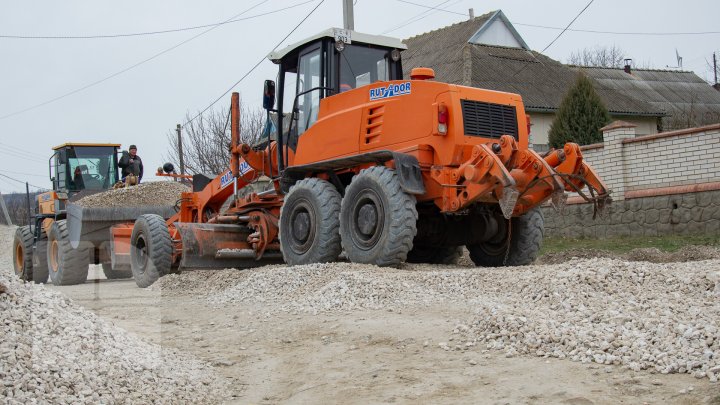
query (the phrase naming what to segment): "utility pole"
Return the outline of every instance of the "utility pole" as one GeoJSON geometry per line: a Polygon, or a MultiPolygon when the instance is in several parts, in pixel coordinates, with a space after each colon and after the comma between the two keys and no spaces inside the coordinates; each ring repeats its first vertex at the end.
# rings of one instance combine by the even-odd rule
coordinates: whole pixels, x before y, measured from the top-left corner
{"type": "Polygon", "coordinates": [[[354,17],[353,0],[343,0],[343,19],[344,29],[349,30],[354,30],[354,17]]]}
{"type": "Polygon", "coordinates": [[[718,84],[717,73],[718,70],[717,65],[716,54],[714,51],[713,56],[713,63],[714,81],[715,86],[716,88],[718,84]]]}
{"type": "Polygon", "coordinates": [[[177,124],[176,130],[178,139],[178,150],[179,158],[180,170],[180,174],[183,175],[185,174],[184,156],[183,152],[182,137],[182,131],[181,133],[182,128],[180,124],[177,124]]]}
{"type": "Polygon", "coordinates": [[[3,196],[1,192],[0,193],[0,208],[2,208],[6,222],[7,225],[13,225],[13,224],[9,215],[5,201],[3,196]]]}

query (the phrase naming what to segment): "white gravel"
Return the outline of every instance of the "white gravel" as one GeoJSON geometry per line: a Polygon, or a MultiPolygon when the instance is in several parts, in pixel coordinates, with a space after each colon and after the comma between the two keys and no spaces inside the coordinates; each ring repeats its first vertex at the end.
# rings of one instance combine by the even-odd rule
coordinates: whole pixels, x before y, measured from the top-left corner
{"type": "MultiPolygon", "coordinates": [[[[209,365],[172,350],[148,343],[75,304],[60,293],[46,289],[42,285],[24,284],[12,274],[10,257],[5,249],[0,255],[0,346],[0,395],[3,403],[14,404],[39,403],[72,404],[89,403],[216,403],[220,401],[225,390],[223,379],[213,373],[209,365]]],[[[0,227],[0,246],[10,246],[13,229],[9,227],[0,227]]]]}
{"type": "MultiPolygon", "coordinates": [[[[400,270],[346,263],[324,264],[291,267],[280,266],[244,271],[215,273],[214,280],[224,288],[214,290],[206,299],[219,306],[230,302],[263,304],[263,311],[306,312],[313,313],[358,310],[399,310],[448,305],[465,306],[473,315],[464,323],[456,327],[449,342],[440,346],[447,350],[498,349],[510,356],[521,354],[562,358],[574,361],[621,365],[631,369],[665,373],[687,373],[714,381],[720,376],[720,260],[659,264],[603,258],[575,260],[564,264],[491,269],[442,266],[406,265],[400,270]]],[[[192,284],[191,273],[177,276],[163,288],[192,284]]]]}
{"type": "Polygon", "coordinates": [[[94,208],[103,207],[134,207],[157,206],[174,206],[181,196],[182,192],[190,191],[189,187],[179,182],[169,181],[162,181],[158,182],[148,182],[126,188],[114,189],[86,196],[73,203],[81,206],[94,208]]]}

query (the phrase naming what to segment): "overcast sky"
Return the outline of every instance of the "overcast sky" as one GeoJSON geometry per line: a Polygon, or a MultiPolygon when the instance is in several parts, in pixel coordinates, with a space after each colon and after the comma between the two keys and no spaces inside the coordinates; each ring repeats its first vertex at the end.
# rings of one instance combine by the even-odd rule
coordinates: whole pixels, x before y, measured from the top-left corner
{"type": "MultiPolygon", "coordinates": [[[[79,36],[117,34],[168,30],[222,22],[256,5],[239,18],[250,17],[294,6],[288,10],[222,25],[143,64],[89,88],[25,112],[0,119],[0,146],[4,152],[0,161],[0,174],[49,189],[47,161],[52,147],[67,141],[137,143],[148,173],[155,172],[167,150],[166,136],[187,114],[206,107],[266,55],[320,0],[210,1],[160,0],[148,1],[52,0],[16,1],[0,0],[0,35],[51,36],[79,36]]],[[[0,117],[46,102],[99,81],[202,33],[208,28],[164,34],[100,39],[22,39],[0,38],[0,117]]],[[[415,3],[447,10],[435,11],[397,0],[357,0],[355,7],[355,31],[405,38],[465,20],[469,7],[478,15],[501,8],[532,49],[542,51],[560,30],[527,26],[565,27],[588,2],[584,0],[544,1],[410,0],[415,3]]],[[[719,31],[720,3],[716,0],[656,1],[596,0],[570,28],[580,30],[657,33],[719,31]]],[[[720,35],[622,35],[568,31],[544,53],[564,63],[572,51],[597,45],[617,45],[638,63],[660,68],[677,66],[675,50],[683,57],[684,70],[691,70],[706,80],[711,79],[706,63],[720,48],[720,35]]],[[[294,42],[329,27],[342,27],[342,0],[327,0],[283,45],[294,42]]],[[[275,78],[276,66],[266,60],[236,88],[244,102],[260,106],[263,79],[275,78]]],[[[0,192],[25,190],[21,184],[0,176],[0,192]]],[[[218,105],[229,105],[229,94],[218,105]]],[[[149,173],[145,180],[156,179],[149,173]]]]}

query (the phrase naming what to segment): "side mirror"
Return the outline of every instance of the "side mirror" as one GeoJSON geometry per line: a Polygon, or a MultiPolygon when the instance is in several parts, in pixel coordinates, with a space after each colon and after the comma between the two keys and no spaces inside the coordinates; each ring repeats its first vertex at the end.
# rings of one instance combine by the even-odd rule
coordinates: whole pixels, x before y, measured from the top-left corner
{"type": "Polygon", "coordinates": [[[267,110],[272,110],[275,104],[275,82],[272,80],[265,80],[264,85],[263,104],[263,108],[267,110]]]}

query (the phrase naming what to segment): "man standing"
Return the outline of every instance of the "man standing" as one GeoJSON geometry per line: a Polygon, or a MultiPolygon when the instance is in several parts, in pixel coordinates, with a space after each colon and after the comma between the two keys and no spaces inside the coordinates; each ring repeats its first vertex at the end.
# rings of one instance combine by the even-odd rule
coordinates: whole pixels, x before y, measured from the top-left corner
{"type": "Polygon", "coordinates": [[[143,175],[143,166],[141,158],[137,154],[137,149],[136,145],[130,145],[128,151],[123,151],[120,159],[117,165],[122,169],[121,173],[122,181],[125,182],[126,178],[130,175],[137,177],[137,183],[139,183],[143,175]]]}

